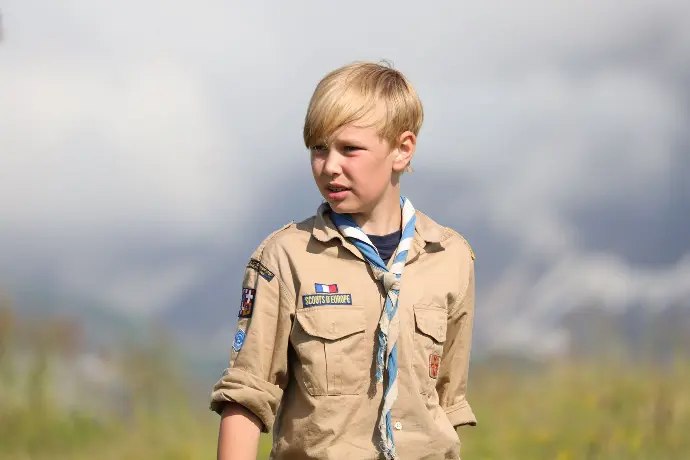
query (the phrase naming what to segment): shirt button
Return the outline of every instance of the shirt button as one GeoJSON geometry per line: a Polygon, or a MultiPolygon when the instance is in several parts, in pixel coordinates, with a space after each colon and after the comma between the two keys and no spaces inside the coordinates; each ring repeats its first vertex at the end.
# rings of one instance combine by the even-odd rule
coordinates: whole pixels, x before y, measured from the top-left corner
{"type": "Polygon", "coordinates": [[[400,422],[396,422],[395,425],[395,429],[400,430],[402,429],[402,424],[400,422]]]}

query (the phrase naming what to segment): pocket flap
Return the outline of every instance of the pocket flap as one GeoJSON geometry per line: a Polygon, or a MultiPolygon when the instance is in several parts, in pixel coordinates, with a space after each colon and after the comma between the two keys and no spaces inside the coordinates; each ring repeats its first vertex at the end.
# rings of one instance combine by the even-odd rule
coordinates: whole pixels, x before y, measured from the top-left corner
{"type": "Polygon", "coordinates": [[[340,339],[352,334],[365,331],[366,327],[366,319],[363,306],[328,306],[326,307],[311,307],[298,310],[296,314],[297,320],[306,333],[310,335],[330,340],[335,340],[340,339]]]}
{"type": "Polygon", "coordinates": [[[420,332],[431,337],[440,343],[445,342],[446,338],[447,320],[447,314],[444,308],[428,305],[414,305],[414,312],[416,325],[420,332]]]}

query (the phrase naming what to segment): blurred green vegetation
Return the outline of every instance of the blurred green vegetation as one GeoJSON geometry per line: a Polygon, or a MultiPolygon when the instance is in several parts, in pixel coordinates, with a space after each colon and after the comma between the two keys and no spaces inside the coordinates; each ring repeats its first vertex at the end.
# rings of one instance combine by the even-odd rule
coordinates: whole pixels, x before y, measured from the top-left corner
{"type": "MultiPolygon", "coordinates": [[[[6,302],[0,305],[0,459],[22,460],[139,459],[215,459],[218,416],[207,410],[207,395],[213,382],[195,382],[177,363],[171,341],[160,331],[152,329],[147,343],[129,344],[85,360],[81,351],[79,323],[74,319],[42,316],[19,318],[6,302]]],[[[513,359],[493,360],[472,366],[469,398],[479,419],[479,426],[460,429],[463,459],[607,459],[658,459],[669,460],[690,458],[690,411],[690,363],[683,359],[661,364],[619,359],[598,360],[574,358],[529,366],[513,359]]],[[[271,439],[263,437],[260,458],[267,458],[271,439]]]]}

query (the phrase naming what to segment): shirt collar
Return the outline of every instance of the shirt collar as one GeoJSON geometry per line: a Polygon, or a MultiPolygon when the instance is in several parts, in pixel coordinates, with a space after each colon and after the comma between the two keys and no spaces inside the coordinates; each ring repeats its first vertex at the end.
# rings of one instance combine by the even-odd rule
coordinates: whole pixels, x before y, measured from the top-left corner
{"type": "Polygon", "coordinates": [[[320,204],[317,210],[312,231],[312,236],[322,243],[326,243],[334,239],[338,239],[342,245],[358,258],[364,260],[363,256],[356,246],[342,236],[333,222],[329,214],[331,210],[327,202],[324,202],[320,204]]]}
{"type": "MultiPolygon", "coordinates": [[[[313,225],[312,234],[316,239],[324,243],[336,238],[338,239],[345,245],[351,244],[343,237],[329,216],[330,208],[327,202],[323,202],[318,208],[313,225]]],[[[416,210],[415,238],[421,247],[426,245],[422,243],[440,243],[443,239],[445,233],[444,228],[420,211],[416,210]]],[[[358,255],[360,251],[355,251],[358,255]]]]}
{"type": "Polygon", "coordinates": [[[342,242],[344,239],[331,219],[329,215],[330,207],[327,202],[323,202],[318,208],[315,218],[312,233],[313,236],[318,240],[325,243],[335,238],[339,238],[342,242]]]}
{"type": "Polygon", "coordinates": [[[420,211],[416,210],[416,223],[415,228],[416,232],[425,243],[439,243],[444,239],[445,228],[434,221],[429,217],[420,211]]]}

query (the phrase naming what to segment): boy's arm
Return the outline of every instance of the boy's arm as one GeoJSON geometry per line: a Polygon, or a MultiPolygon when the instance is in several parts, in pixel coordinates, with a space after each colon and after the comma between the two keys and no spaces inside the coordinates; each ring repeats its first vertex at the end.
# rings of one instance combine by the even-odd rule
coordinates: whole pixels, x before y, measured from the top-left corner
{"type": "Polygon", "coordinates": [[[448,312],[447,336],[436,386],[439,397],[439,403],[446,413],[453,426],[469,425],[473,426],[477,424],[476,418],[466,398],[473,324],[474,318],[475,294],[474,259],[468,254],[469,265],[466,271],[462,271],[468,275],[463,284],[467,287],[448,312]]]}
{"type": "Polygon", "coordinates": [[[217,450],[217,460],[256,460],[258,453],[258,445],[261,429],[261,421],[251,412],[239,404],[233,403],[226,403],[222,412],[217,450]]]}
{"type": "MultiPolygon", "coordinates": [[[[228,367],[221,378],[214,386],[211,396],[210,408],[222,415],[218,446],[218,459],[254,459],[260,432],[269,432],[272,428],[288,377],[288,347],[294,312],[295,301],[291,289],[283,283],[276,254],[257,251],[247,267],[242,285],[242,299],[237,327],[228,367]]],[[[240,302],[239,292],[236,301],[240,302]]],[[[290,279],[290,275],[282,274],[290,279]]]]}

